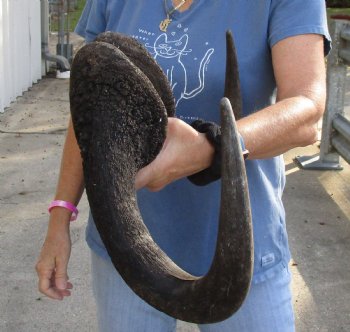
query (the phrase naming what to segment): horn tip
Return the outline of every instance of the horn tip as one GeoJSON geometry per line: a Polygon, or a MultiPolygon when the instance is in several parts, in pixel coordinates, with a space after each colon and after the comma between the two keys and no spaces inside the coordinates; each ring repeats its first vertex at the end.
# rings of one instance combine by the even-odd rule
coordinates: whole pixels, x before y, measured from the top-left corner
{"type": "Polygon", "coordinates": [[[228,97],[222,97],[220,101],[220,108],[222,117],[226,117],[231,115],[233,119],[234,121],[235,119],[231,103],[228,97]]]}

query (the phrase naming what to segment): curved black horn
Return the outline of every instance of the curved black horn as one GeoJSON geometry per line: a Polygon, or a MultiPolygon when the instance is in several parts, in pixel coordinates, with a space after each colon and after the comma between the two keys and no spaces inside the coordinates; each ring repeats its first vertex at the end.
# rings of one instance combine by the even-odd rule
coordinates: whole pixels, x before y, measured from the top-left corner
{"type": "Polygon", "coordinates": [[[225,85],[224,96],[230,100],[232,107],[236,120],[239,120],[242,116],[242,102],[240,84],[239,76],[238,63],[235,46],[234,43],[232,33],[231,31],[226,31],[226,66],[225,85]]]}
{"type": "Polygon", "coordinates": [[[182,270],[157,246],[143,222],[137,204],[134,184],[136,172],[154,159],[161,148],[166,135],[166,111],[161,99],[146,75],[130,61],[122,51],[113,45],[102,42],[94,42],[83,47],[77,54],[72,65],[70,93],[71,110],[74,127],[83,160],[85,184],[88,198],[96,226],[115,267],[132,290],[147,302],[159,310],[181,320],[197,323],[211,323],[223,320],[232,315],[241,305],[248,291],[251,279],[253,250],[251,218],[245,169],[230,102],[225,98],[221,101],[223,147],[222,194],[218,238],[216,252],[209,272],[204,277],[195,277],[182,270]]]}

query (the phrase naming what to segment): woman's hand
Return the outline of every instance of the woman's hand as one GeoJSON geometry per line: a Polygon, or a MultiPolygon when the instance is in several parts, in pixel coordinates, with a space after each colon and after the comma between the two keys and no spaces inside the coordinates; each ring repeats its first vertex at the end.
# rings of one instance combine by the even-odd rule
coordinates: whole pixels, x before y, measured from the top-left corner
{"type": "Polygon", "coordinates": [[[198,172],[210,166],[214,153],[214,149],[206,138],[204,134],[199,133],[189,125],[182,121],[176,118],[169,118],[168,123],[167,136],[162,149],[154,161],[142,169],[137,173],[135,187],[138,189],[145,187],[152,191],[158,191],[168,184],[178,179],[198,172]]]}
{"type": "Polygon", "coordinates": [[[71,250],[71,242],[69,228],[69,224],[70,214],[62,208],[56,208],[52,210],[47,236],[44,243],[36,266],[36,270],[39,278],[39,291],[44,294],[53,299],[61,300],[65,297],[71,295],[72,284],[68,281],[67,268],[71,250]]]}

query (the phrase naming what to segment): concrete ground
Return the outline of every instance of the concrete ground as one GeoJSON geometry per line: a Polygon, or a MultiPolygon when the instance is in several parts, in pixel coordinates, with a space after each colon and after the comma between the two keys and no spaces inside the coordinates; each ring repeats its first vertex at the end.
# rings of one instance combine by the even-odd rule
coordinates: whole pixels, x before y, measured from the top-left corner
{"type": "MultiPolygon", "coordinates": [[[[69,81],[48,77],[43,79],[8,108],[0,117],[0,286],[2,292],[0,299],[0,331],[46,331],[96,331],[95,308],[90,287],[89,251],[84,240],[84,231],[88,209],[85,196],[79,205],[80,213],[79,220],[71,225],[73,246],[69,270],[70,277],[74,285],[74,295],[62,302],[53,301],[41,295],[37,289],[37,279],[34,266],[45,236],[48,218],[47,207],[54,193],[69,111],[68,90],[69,81]]],[[[292,150],[285,155],[287,175],[287,185],[284,197],[292,255],[293,288],[297,330],[301,332],[327,331],[331,332],[350,331],[350,167],[343,161],[344,171],[304,171],[297,168],[292,159],[297,155],[316,155],[319,149],[315,145],[307,148],[292,150]]],[[[194,325],[180,323],[177,331],[186,332],[199,331],[194,325]]]]}

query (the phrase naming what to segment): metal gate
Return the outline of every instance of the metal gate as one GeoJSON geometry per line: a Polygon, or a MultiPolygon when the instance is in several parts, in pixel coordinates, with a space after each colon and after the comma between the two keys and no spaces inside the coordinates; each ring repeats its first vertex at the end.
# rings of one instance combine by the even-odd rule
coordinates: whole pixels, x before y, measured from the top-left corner
{"type": "Polygon", "coordinates": [[[340,162],[340,155],[346,162],[350,163],[350,122],[348,118],[344,116],[344,98],[347,87],[346,85],[348,70],[350,63],[350,16],[345,19],[335,19],[331,20],[330,25],[331,35],[333,43],[333,48],[327,60],[327,98],[326,111],[324,115],[323,120],[321,143],[319,156],[310,158],[306,156],[298,157],[296,159],[299,165],[304,169],[323,170],[338,170],[342,169],[340,162]]]}

